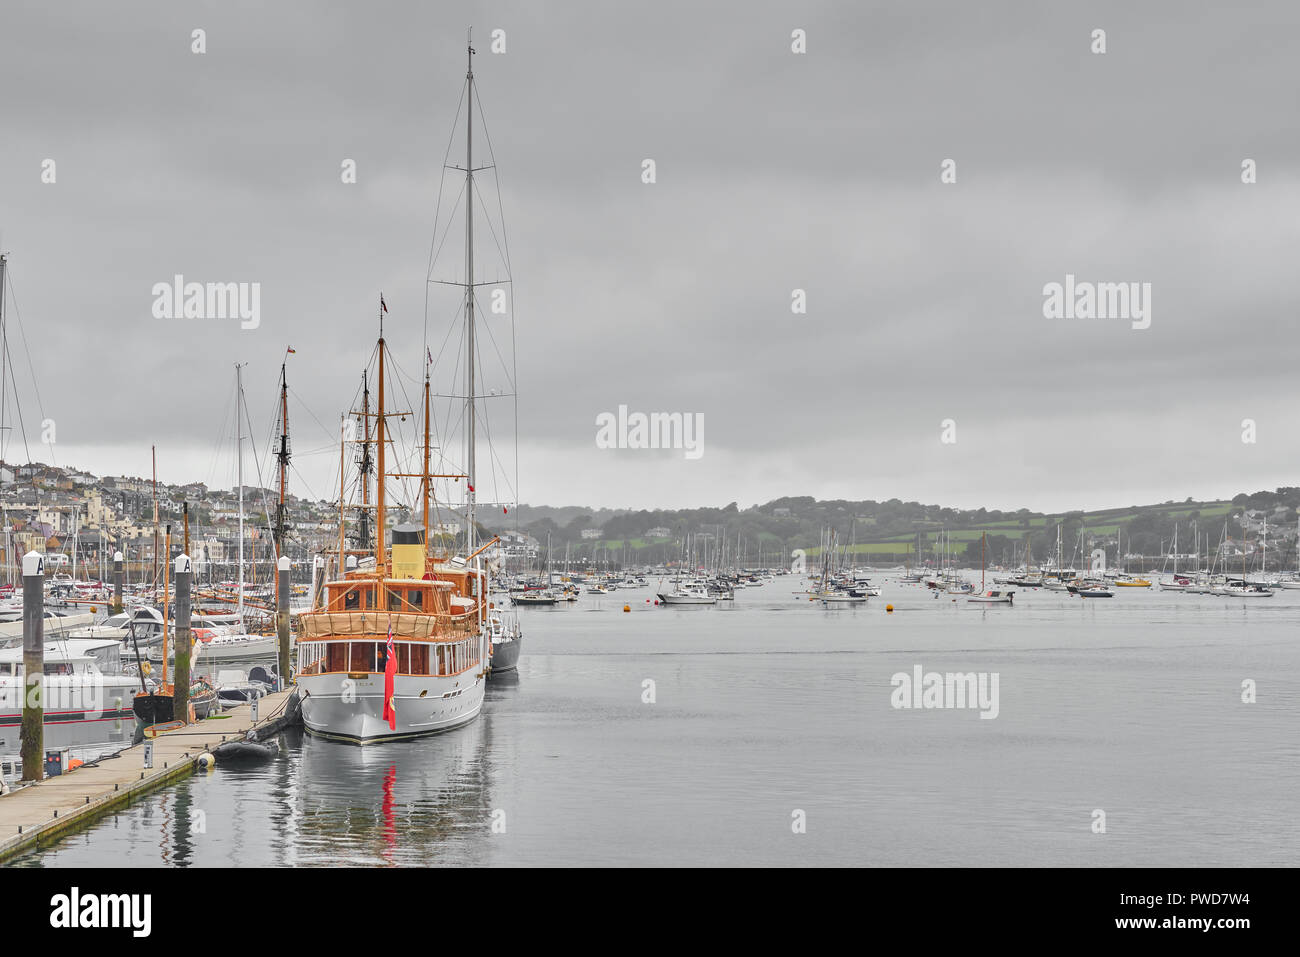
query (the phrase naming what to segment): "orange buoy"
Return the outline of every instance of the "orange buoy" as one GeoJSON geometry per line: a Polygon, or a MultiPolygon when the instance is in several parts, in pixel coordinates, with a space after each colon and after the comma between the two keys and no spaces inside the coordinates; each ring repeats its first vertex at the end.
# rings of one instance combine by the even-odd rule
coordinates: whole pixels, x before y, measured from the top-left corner
{"type": "Polygon", "coordinates": [[[623,609],[624,612],[630,612],[630,605],[625,605],[623,609]]]}
{"type": "Polygon", "coordinates": [[[886,607],[886,611],[887,613],[891,613],[895,610],[892,604],[887,604],[886,607]]]}

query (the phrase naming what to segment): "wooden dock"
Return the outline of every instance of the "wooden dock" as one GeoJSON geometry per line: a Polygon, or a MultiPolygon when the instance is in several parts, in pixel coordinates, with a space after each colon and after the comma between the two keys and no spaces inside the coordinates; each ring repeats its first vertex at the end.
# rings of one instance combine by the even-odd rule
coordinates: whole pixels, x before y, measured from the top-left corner
{"type": "MultiPolygon", "coordinates": [[[[144,744],[135,745],[93,767],[82,767],[22,788],[0,798],[0,861],[48,844],[69,832],[85,826],[104,814],[128,805],[138,797],[192,774],[202,753],[212,751],[224,742],[269,736],[298,720],[294,688],[266,696],[259,700],[259,721],[254,725],[248,703],[226,711],[224,715],[164,733],[154,739],[153,769],[143,768],[144,744]]],[[[12,789],[17,782],[7,782],[12,789]]]]}

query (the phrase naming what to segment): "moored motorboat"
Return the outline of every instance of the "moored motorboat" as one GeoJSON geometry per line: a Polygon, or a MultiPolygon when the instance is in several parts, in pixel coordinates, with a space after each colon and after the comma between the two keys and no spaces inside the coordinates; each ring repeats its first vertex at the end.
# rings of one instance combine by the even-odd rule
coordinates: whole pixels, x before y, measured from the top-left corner
{"type": "MultiPolygon", "coordinates": [[[[63,639],[45,644],[42,695],[45,746],[52,749],[88,744],[109,739],[129,743],[132,695],[141,688],[140,678],[122,673],[119,642],[111,638],[103,639],[63,639]],[[124,731],[122,723],[129,722],[124,731]]],[[[0,649],[0,755],[18,754],[20,748],[19,734],[22,720],[25,680],[22,648],[0,649]]]]}
{"type": "Polygon", "coordinates": [[[684,583],[670,591],[658,593],[657,597],[662,604],[669,605],[683,605],[687,604],[702,605],[709,605],[716,604],[717,598],[709,592],[707,588],[701,584],[684,583]]]}

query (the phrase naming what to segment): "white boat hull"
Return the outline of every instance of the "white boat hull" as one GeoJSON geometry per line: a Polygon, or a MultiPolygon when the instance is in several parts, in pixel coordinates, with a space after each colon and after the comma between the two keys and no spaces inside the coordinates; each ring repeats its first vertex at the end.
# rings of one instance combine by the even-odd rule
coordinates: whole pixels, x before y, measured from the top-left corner
{"type": "MultiPolygon", "coordinates": [[[[209,661],[240,661],[251,658],[272,657],[278,654],[278,637],[251,637],[247,639],[224,640],[219,637],[207,643],[200,643],[195,646],[193,660],[197,659],[209,661]]],[[[160,663],[162,659],[161,646],[149,650],[148,660],[154,663],[160,663]]],[[[174,648],[169,648],[167,660],[172,661],[175,657],[174,648]]],[[[294,642],[291,637],[291,649],[294,642]]]]}
{"type": "Polygon", "coordinates": [[[329,739],[361,744],[400,740],[448,731],[472,721],[479,713],[483,703],[485,678],[472,671],[455,676],[396,676],[394,680],[396,728],[383,719],[384,674],[380,672],[354,678],[342,673],[302,676],[298,678],[304,726],[312,734],[329,739]]]}
{"type": "MultiPolygon", "coordinates": [[[[124,676],[78,675],[46,676],[43,681],[44,727],[44,748],[48,750],[112,743],[122,746],[130,743],[135,726],[135,716],[132,710],[133,696],[140,691],[139,679],[124,676]]],[[[21,749],[20,735],[25,687],[21,678],[0,678],[0,756],[18,755],[21,749]]]]}
{"type": "Polygon", "coordinates": [[[716,604],[717,599],[713,597],[707,597],[691,595],[659,594],[658,597],[662,604],[677,605],[707,605],[716,604]]]}

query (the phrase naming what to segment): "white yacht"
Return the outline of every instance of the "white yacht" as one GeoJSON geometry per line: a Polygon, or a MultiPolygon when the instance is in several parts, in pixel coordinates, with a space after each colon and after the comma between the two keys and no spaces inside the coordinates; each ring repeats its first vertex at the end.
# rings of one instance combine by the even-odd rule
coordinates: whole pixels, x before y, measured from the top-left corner
{"type": "MultiPolygon", "coordinates": [[[[46,642],[44,650],[43,702],[44,706],[45,748],[50,750],[102,742],[129,744],[134,728],[133,695],[141,689],[141,678],[122,674],[119,644],[116,639],[68,639],[46,642]]],[[[24,690],[23,648],[0,649],[0,755],[19,754],[24,690]]]]}
{"type": "Polygon", "coordinates": [[[656,594],[662,604],[671,605],[691,604],[696,605],[709,605],[716,604],[718,599],[712,594],[703,582],[686,582],[677,584],[672,590],[656,594]]]}

